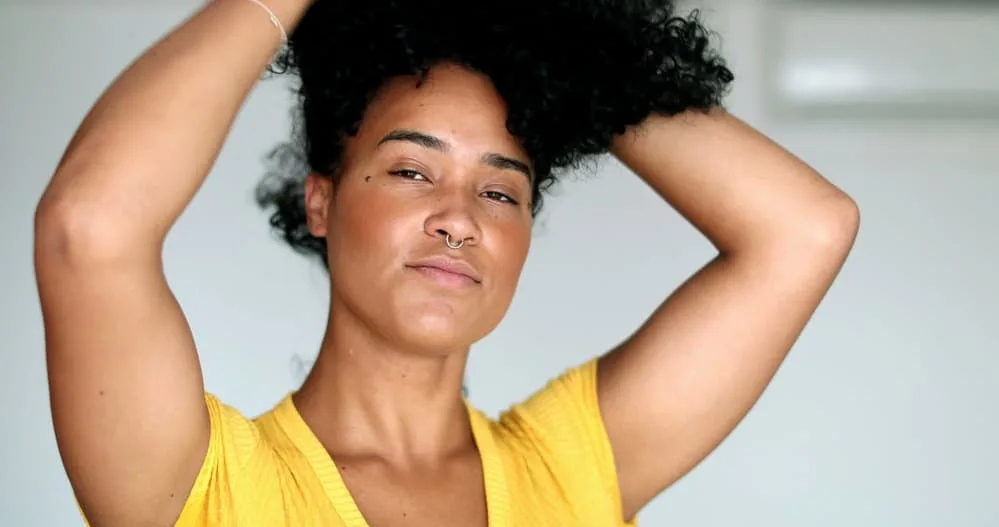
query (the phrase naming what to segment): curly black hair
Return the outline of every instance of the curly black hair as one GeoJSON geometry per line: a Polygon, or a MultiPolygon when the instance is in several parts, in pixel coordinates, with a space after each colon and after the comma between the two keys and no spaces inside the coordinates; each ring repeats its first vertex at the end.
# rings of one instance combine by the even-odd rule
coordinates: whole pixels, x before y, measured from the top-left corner
{"type": "Polygon", "coordinates": [[[295,75],[297,96],[295,139],[272,150],[268,173],[256,190],[259,205],[272,211],[270,224],[293,249],[326,262],[326,243],[307,232],[304,204],[304,177],[310,170],[335,178],[345,141],[356,133],[368,104],[388,79],[398,76],[422,78],[437,64],[454,63],[488,76],[508,106],[507,128],[530,156],[536,175],[532,198],[533,214],[541,210],[543,194],[555,183],[560,171],[579,167],[585,160],[607,152],[614,137],[654,113],[669,115],[719,106],[734,76],[710,45],[709,34],[694,11],[687,17],[675,15],[673,2],[666,0],[316,0],[292,36],[288,48],[271,67],[274,73],[295,75]]]}

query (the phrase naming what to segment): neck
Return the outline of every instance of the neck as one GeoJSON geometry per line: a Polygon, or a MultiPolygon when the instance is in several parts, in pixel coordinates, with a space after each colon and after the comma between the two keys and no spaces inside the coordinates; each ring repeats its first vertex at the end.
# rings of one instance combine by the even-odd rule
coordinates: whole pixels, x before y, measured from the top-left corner
{"type": "Polygon", "coordinates": [[[403,464],[430,462],[447,457],[469,445],[472,439],[467,412],[462,395],[462,383],[468,350],[435,354],[398,345],[374,331],[346,309],[334,306],[321,350],[312,370],[302,387],[295,395],[296,406],[319,439],[335,457],[374,457],[403,464]]]}

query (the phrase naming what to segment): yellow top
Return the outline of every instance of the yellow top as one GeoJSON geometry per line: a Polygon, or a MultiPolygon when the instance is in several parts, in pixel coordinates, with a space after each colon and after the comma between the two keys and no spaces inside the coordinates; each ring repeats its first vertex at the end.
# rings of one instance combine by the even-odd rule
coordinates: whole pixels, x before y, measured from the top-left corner
{"type": "MultiPolygon", "coordinates": [[[[634,526],[623,521],[617,479],[611,448],[598,407],[596,389],[596,360],[564,373],[524,403],[515,406],[494,421],[469,406],[473,434],[482,459],[489,527],[593,527],[634,526]]],[[[207,394],[211,420],[211,438],[206,458],[176,525],[182,527],[251,526],[284,527],[368,527],[331,458],[299,414],[289,396],[269,412],[252,421],[207,394]]]]}

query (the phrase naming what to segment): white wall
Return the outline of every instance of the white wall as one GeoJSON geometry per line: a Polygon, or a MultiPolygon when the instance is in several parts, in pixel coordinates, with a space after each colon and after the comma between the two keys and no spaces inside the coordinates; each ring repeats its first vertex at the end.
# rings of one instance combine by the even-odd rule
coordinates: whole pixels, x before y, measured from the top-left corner
{"type": "MultiPolygon", "coordinates": [[[[999,316],[998,211],[991,206],[999,193],[999,122],[794,122],[772,118],[763,106],[763,7],[755,3],[719,0],[708,14],[739,77],[730,107],[806,159],[857,198],[864,215],[856,250],[831,293],[758,406],[716,453],[642,513],[643,525],[892,526],[982,526],[998,524],[999,427],[993,401],[999,400],[999,362],[995,319],[999,316]]],[[[189,12],[190,0],[173,4],[21,2],[0,0],[0,233],[4,258],[0,281],[0,422],[4,428],[0,458],[0,525],[43,526],[80,524],[57,454],[48,411],[41,322],[31,267],[31,218],[35,202],[76,125],[103,88],[143,48],[189,12]]],[[[565,185],[547,204],[516,301],[502,326],[476,348],[469,370],[471,398],[492,413],[528,394],[564,368],[605,350],[632,331],[664,296],[712,254],[709,247],[636,178],[607,163],[596,176],[565,185]]],[[[201,351],[208,388],[251,415],[265,410],[300,380],[292,359],[314,353],[325,317],[326,277],[268,236],[265,216],[252,203],[252,188],[260,173],[259,156],[287,134],[287,93],[279,83],[262,84],[246,106],[212,176],[170,238],[167,253],[169,279],[192,324],[201,351]]],[[[927,57],[927,67],[948,57],[927,57]]]]}

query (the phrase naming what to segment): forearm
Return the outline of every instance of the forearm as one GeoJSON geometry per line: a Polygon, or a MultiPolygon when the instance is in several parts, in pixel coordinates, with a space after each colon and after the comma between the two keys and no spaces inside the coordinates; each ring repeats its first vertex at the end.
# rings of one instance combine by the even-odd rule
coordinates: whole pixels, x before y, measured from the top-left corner
{"type": "Polygon", "coordinates": [[[776,244],[823,241],[830,236],[837,237],[851,229],[848,225],[857,212],[854,204],[846,195],[800,160],[763,135],[721,109],[706,112],[691,112],[673,117],[651,116],[642,126],[629,131],[615,141],[612,153],[641,177],[682,215],[710,239],[723,254],[741,253],[750,250],[768,250],[776,244]]]}
{"type": "MultiPolygon", "coordinates": [[[[108,88],[83,121],[61,161],[38,209],[41,224],[55,224],[57,230],[74,232],[73,236],[100,237],[99,244],[130,250],[159,249],[166,234],[206,177],[242,104],[282,41],[279,30],[271,24],[265,11],[248,0],[219,0],[212,2],[143,54],[108,88]]],[[[297,23],[313,0],[266,0],[289,32],[297,23]]]]}

